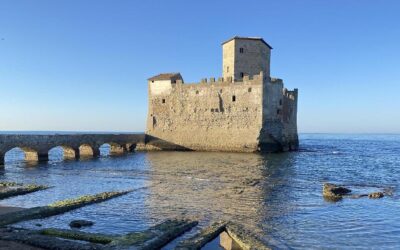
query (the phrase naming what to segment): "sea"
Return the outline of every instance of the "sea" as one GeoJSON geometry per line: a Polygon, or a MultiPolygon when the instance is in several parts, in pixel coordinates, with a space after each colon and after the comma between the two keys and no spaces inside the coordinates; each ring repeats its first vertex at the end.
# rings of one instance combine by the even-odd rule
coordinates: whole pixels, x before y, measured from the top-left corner
{"type": "MultiPolygon", "coordinates": [[[[399,191],[400,169],[400,134],[300,134],[300,151],[273,154],[201,152],[135,152],[119,156],[110,156],[107,144],[101,148],[101,157],[92,159],[64,160],[62,149],[56,148],[50,152],[50,161],[46,163],[23,163],[23,152],[16,148],[7,153],[5,166],[0,171],[0,180],[48,185],[49,189],[0,201],[0,205],[26,208],[45,205],[56,201],[99,192],[133,189],[137,190],[127,195],[44,219],[21,222],[13,226],[35,229],[44,227],[67,228],[72,219],[83,219],[95,221],[93,226],[81,230],[89,232],[115,234],[123,234],[146,229],[169,218],[194,218],[200,222],[198,226],[180,238],[190,237],[204,227],[215,221],[224,220],[239,224],[274,249],[400,249],[400,198],[399,191]],[[346,198],[335,202],[322,198],[322,186],[327,182],[343,185],[352,189],[355,194],[360,194],[389,189],[385,197],[380,199],[358,198],[346,198]]],[[[210,244],[203,249],[220,249],[218,244],[210,244]]],[[[173,249],[175,241],[164,248],[173,249]]]]}

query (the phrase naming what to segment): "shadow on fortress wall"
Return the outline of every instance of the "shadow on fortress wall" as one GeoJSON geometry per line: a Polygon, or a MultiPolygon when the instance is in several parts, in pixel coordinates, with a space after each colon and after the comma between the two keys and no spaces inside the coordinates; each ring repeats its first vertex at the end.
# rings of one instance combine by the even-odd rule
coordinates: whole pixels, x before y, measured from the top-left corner
{"type": "Polygon", "coordinates": [[[148,135],[146,133],[145,138],[145,143],[146,147],[148,146],[158,148],[164,150],[169,150],[188,151],[193,151],[192,149],[176,144],[154,136],[148,135]]]}
{"type": "MultiPolygon", "coordinates": [[[[156,150],[177,151],[196,151],[192,149],[160,138],[146,134],[145,139],[145,150],[156,150]]],[[[260,143],[259,149],[253,153],[278,153],[288,151],[298,151],[298,141],[291,141],[286,145],[282,145],[281,143],[270,136],[270,142],[266,142],[260,143]]],[[[224,149],[219,151],[224,152],[224,149]]],[[[242,151],[245,152],[245,150],[242,151]]]]}

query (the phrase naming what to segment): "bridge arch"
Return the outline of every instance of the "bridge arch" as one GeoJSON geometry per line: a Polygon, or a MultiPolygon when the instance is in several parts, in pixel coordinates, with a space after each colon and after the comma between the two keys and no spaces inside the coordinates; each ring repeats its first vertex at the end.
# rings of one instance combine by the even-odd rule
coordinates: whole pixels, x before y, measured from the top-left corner
{"type": "Polygon", "coordinates": [[[29,162],[38,161],[38,155],[37,151],[31,148],[27,147],[19,147],[17,146],[6,151],[3,157],[4,157],[4,162],[29,162]]]}
{"type": "Polygon", "coordinates": [[[105,142],[107,143],[103,143],[99,148],[101,157],[102,156],[112,156],[119,155],[123,154],[126,150],[125,147],[117,143],[113,142],[105,142]]]}
{"type": "Polygon", "coordinates": [[[90,158],[99,155],[98,150],[96,147],[91,145],[87,143],[84,143],[80,145],[78,149],[79,154],[79,158],[90,158]]]}
{"type": "Polygon", "coordinates": [[[48,159],[52,161],[56,161],[71,160],[76,158],[77,157],[76,150],[73,148],[69,146],[63,145],[59,146],[58,146],[51,148],[48,152],[48,159]]]}

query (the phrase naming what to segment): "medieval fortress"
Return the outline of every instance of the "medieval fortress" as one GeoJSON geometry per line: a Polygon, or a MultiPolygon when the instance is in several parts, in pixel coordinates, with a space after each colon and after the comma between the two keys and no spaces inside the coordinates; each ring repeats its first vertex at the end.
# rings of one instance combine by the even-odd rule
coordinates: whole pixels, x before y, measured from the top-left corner
{"type": "Polygon", "coordinates": [[[294,150],[298,149],[297,118],[297,109],[298,89],[292,91],[285,89],[282,80],[270,77],[270,60],[272,47],[261,38],[236,36],[222,43],[223,57],[222,77],[217,78],[202,79],[200,83],[185,83],[180,73],[163,73],[148,79],[148,88],[149,104],[146,133],[146,149],[169,149],[215,151],[232,151],[243,152],[266,151],[270,152],[294,150]]]}

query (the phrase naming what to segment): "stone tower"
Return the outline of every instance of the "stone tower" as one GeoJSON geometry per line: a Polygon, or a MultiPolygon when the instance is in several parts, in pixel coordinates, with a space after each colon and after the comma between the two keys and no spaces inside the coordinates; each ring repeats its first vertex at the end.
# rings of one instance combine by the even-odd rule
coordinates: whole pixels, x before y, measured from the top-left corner
{"type": "Polygon", "coordinates": [[[241,80],[245,76],[249,76],[258,75],[262,71],[266,77],[270,77],[270,56],[272,47],[261,38],[253,37],[242,37],[236,36],[222,43],[223,51],[223,77],[226,79],[232,78],[234,80],[241,80]]]}

